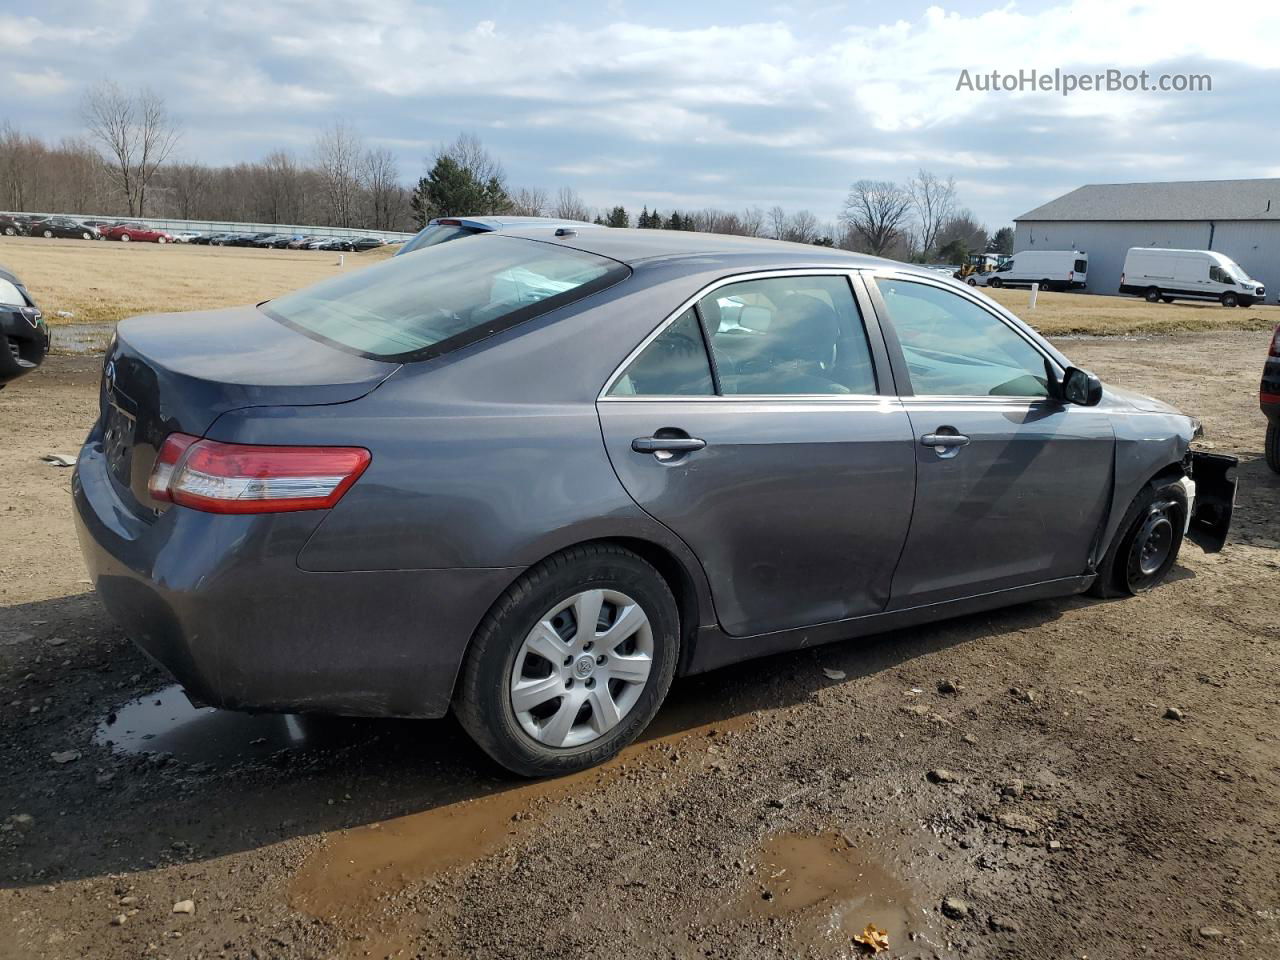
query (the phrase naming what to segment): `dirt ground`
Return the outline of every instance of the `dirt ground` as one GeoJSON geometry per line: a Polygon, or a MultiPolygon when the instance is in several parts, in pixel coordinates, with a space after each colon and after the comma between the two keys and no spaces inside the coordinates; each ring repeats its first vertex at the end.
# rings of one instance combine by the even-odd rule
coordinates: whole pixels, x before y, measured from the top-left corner
{"type": "Polygon", "coordinates": [[[652,732],[612,763],[572,778],[530,784],[504,778],[470,746],[453,722],[380,722],[244,716],[193,710],[105,618],[86,584],[70,519],[69,472],[38,460],[46,452],[75,452],[94,415],[97,362],[63,355],[0,395],[0,483],[5,491],[0,572],[0,958],[23,958],[657,958],[850,957],[866,923],[889,931],[889,957],[1044,958],[1280,957],[1280,617],[1280,480],[1259,461],[1264,425],[1255,400],[1267,336],[1259,331],[1062,341],[1066,353],[1113,382],[1164,398],[1204,418],[1207,446],[1243,457],[1234,532],[1225,552],[1210,557],[1188,544],[1170,583],[1139,599],[1050,601],[750,663],[677,683],[652,732]]]}
{"type": "Polygon", "coordinates": [[[135,314],[207,309],[259,302],[391,256],[398,247],[386,246],[362,253],[269,249],[21,237],[0,237],[0,265],[19,275],[51,323],[112,323],[135,314]]]}

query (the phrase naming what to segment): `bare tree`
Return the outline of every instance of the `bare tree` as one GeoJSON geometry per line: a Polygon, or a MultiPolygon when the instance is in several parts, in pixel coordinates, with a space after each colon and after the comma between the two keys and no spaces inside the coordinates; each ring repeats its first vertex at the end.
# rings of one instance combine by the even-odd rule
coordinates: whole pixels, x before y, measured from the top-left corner
{"type": "Polygon", "coordinates": [[[944,181],[929,171],[921,169],[913,180],[909,182],[908,189],[918,225],[916,239],[921,254],[927,257],[937,249],[939,229],[955,213],[956,191],[954,177],[949,177],[944,181]]]}
{"type": "Polygon", "coordinates": [[[911,196],[908,191],[892,181],[873,181],[864,179],[852,184],[840,219],[849,226],[869,252],[875,255],[883,255],[899,235],[911,208],[911,196]]]}
{"type": "Polygon", "coordinates": [[[742,235],[756,237],[763,235],[765,215],[761,208],[752,206],[743,211],[739,218],[742,235]]]}
{"type": "Polygon", "coordinates": [[[196,163],[178,163],[169,165],[164,179],[178,217],[182,219],[195,219],[199,217],[213,186],[213,172],[206,166],[196,163]]]}
{"type": "Polygon", "coordinates": [[[556,200],[552,208],[552,215],[558,218],[574,220],[591,220],[591,211],[571,187],[561,187],[557,194],[556,200]]]}
{"type": "Polygon", "coordinates": [[[512,197],[512,213],[521,216],[544,216],[549,203],[546,191],[540,188],[519,188],[512,197]]]}
{"type": "Polygon", "coordinates": [[[780,206],[775,205],[767,213],[767,220],[769,235],[776,239],[782,239],[785,235],[787,224],[787,215],[785,210],[780,206]]]}
{"type": "Polygon", "coordinates": [[[124,197],[130,216],[142,216],[145,212],[147,189],[158,171],[177,145],[181,134],[179,126],[169,115],[163,97],[146,87],[131,97],[112,81],[105,80],[89,91],[82,104],[82,112],[91,139],[98,143],[117,188],[124,197]]]}
{"type": "Polygon", "coordinates": [[[818,236],[817,218],[809,210],[801,210],[786,219],[781,239],[799,243],[812,243],[818,236]]]}
{"type": "Polygon", "coordinates": [[[339,122],[318,136],[314,151],[315,162],[321,178],[327,221],[329,226],[348,227],[354,225],[356,214],[356,203],[360,188],[359,177],[363,149],[359,136],[344,122],[339,122]]]}
{"type": "Polygon", "coordinates": [[[398,167],[392,153],[385,148],[374,148],[365,153],[363,164],[363,180],[373,227],[382,230],[390,230],[403,221],[407,207],[406,192],[400,183],[398,167]]]}
{"type": "Polygon", "coordinates": [[[502,165],[483,145],[482,141],[474,134],[463,132],[449,146],[440,150],[437,155],[447,155],[473,176],[477,182],[484,184],[493,181],[505,190],[506,184],[506,176],[502,165]]]}

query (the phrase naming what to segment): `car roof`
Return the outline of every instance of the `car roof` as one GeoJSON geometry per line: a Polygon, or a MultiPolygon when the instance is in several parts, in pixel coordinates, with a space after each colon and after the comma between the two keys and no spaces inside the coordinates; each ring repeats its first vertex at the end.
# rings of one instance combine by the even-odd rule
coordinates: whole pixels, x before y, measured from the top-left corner
{"type": "Polygon", "coordinates": [[[744,267],[778,268],[797,267],[865,267],[890,266],[928,274],[918,267],[831,247],[760,238],[676,230],[607,228],[559,237],[547,234],[545,230],[522,229],[507,231],[502,235],[550,242],[606,257],[631,265],[660,260],[665,263],[686,260],[700,268],[708,264],[708,260],[729,261],[744,267]]]}

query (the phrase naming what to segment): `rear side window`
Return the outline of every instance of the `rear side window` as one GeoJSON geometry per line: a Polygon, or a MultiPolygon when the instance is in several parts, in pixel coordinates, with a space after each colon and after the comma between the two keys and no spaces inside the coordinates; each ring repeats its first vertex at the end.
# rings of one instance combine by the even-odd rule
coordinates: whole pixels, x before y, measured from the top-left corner
{"type": "Polygon", "coordinates": [[[842,276],[791,276],[744,281],[720,287],[697,303],[711,347],[723,395],[876,394],[876,380],[865,330],[847,279],[842,276]]]}
{"type": "Polygon", "coordinates": [[[1073,271],[1077,273],[1087,273],[1087,261],[1083,259],[1078,259],[1074,261],[1073,271]]]}
{"type": "Polygon", "coordinates": [[[429,359],[578,300],[626,278],[630,269],[616,261],[553,244],[489,234],[425,248],[411,257],[399,256],[374,266],[345,274],[263,304],[263,312],[280,322],[349,351],[376,359],[403,361],[429,359]]]}
{"type": "Polygon", "coordinates": [[[637,395],[662,396],[711,395],[715,393],[710,364],[695,312],[691,307],[647,345],[609,390],[609,396],[630,396],[637,395]]]}

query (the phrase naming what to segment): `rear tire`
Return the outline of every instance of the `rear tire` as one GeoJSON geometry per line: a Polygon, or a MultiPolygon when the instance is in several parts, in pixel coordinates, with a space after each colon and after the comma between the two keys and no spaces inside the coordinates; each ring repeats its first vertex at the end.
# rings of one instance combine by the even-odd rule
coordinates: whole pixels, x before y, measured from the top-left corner
{"type": "Polygon", "coordinates": [[[165,237],[158,237],[156,241],[159,244],[163,244],[167,242],[165,237]]]}
{"type": "Polygon", "coordinates": [[[1183,539],[1188,508],[1183,487],[1177,483],[1162,482],[1149,484],[1138,494],[1119,526],[1117,535],[1100,564],[1097,578],[1089,590],[1093,595],[1106,598],[1138,594],[1152,589],[1164,580],[1176,561],[1183,539]]]}
{"type": "Polygon", "coordinates": [[[5,236],[16,236],[16,229],[11,226],[6,226],[3,231],[5,236]]]}
{"type": "Polygon", "coordinates": [[[1236,294],[1230,291],[1224,291],[1220,297],[1220,301],[1223,306],[1228,308],[1235,307],[1239,304],[1239,300],[1236,294]]]}
{"type": "Polygon", "coordinates": [[[997,277],[992,279],[988,282],[988,286],[998,289],[1002,287],[1003,285],[1001,278],[997,277]]]}
{"type": "Polygon", "coordinates": [[[479,625],[464,660],[453,711],[475,742],[496,762],[519,776],[538,777],[570,773],[601,763],[635,740],[655,715],[667,693],[679,655],[680,621],[675,600],[666,582],[651,565],[630,551],[609,544],[573,548],[551,557],[527,571],[506,590],[479,625]],[[604,598],[594,604],[596,621],[589,635],[578,630],[577,611],[592,609],[592,596],[604,598]],[[530,688],[518,712],[513,689],[530,688]]]}
{"type": "Polygon", "coordinates": [[[1269,419],[1267,429],[1265,443],[1265,461],[1272,471],[1280,474],[1280,419],[1269,419]]]}
{"type": "Polygon", "coordinates": [[[1159,302],[1162,299],[1162,295],[1159,289],[1155,287],[1149,287],[1146,291],[1145,298],[1148,302],[1153,303],[1159,302]]]}
{"type": "Polygon", "coordinates": [[[92,235],[87,232],[83,232],[80,237],[84,240],[92,240],[92,235]]]}
{"type": "Polygon", "coordinates": [[[53,238],[54,234],[51,230],[46,229],[41,234],[45,239],[49,239],[53,238]]]}

